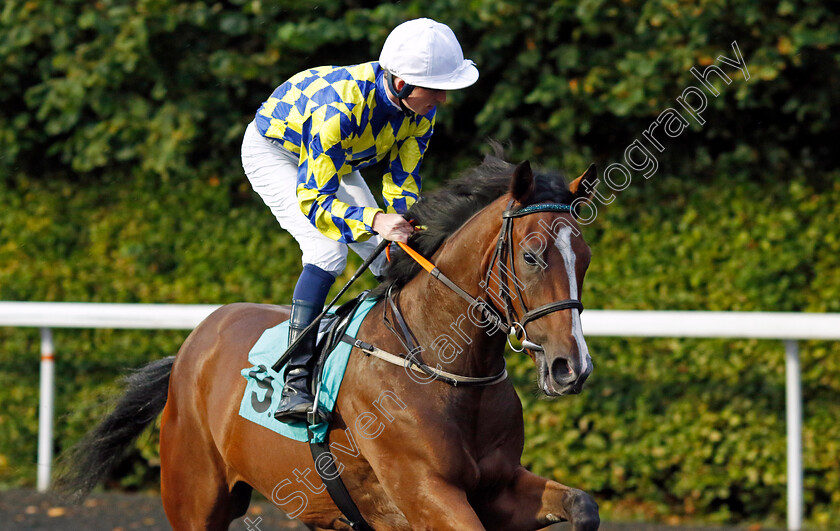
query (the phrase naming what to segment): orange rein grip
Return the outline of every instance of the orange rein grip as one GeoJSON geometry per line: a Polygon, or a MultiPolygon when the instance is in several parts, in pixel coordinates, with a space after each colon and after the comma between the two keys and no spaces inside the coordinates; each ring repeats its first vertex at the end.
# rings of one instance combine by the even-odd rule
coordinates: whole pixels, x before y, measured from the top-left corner
{"type": "Polygon", "coordinates": [[[431,272],[437,267],[429,261],[406,244],[402,242],[396,242],[401,248],[428,272],[431,272]]]}

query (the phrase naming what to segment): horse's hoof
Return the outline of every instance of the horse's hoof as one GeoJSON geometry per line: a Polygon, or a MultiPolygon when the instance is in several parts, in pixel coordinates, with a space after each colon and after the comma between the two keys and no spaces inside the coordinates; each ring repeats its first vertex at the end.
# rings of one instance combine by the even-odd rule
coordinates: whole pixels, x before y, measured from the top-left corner
{"type": "Polygon", "coordinates": [[[595,531],[599,529],[600,524],[599,509],[597,504],[591,496],[585,492],[574,488],[573,498],[570,505],[566,505],[569,509],[569,515],[573,531],[595,531]]]}

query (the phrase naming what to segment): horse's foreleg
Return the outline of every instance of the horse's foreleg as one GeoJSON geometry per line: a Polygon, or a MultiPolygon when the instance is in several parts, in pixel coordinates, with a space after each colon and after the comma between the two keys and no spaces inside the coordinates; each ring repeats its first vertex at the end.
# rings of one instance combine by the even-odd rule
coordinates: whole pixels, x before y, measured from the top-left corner
{"type": "Polygon", "coordinates": [[[438,530],[484,531],[485,527],[469,503],[465,493],[456,487],[443,483],[436,485],[432,482],[428,482],[420,491],[409,509],[403,511],[413,529],[438,530]]]}
{"type": "Polygon", "coordinates": [[[418,467],[407,469],[403,467],[394,467],[385,475],[393,475],[393,483],[386,478],[383,484],[393,486],[385,489],[406,519],[411,530],[434,530],[482,531],[486,529],[468,500],[466,493],[460,488],[437,476],[433,471],[422,470],[418,467]]]}
{"type": "Polygon", "coordinates": [[[538,529],[562,521],[570,521],[573,531],[593,531],[599,528],[600,520],[597,504],[591,496],[582,491],[536,475],[520,467],[511,482],[489,505],[487,521],[493,521],[492,529],[514,529],[519,530],[538,529]]]}

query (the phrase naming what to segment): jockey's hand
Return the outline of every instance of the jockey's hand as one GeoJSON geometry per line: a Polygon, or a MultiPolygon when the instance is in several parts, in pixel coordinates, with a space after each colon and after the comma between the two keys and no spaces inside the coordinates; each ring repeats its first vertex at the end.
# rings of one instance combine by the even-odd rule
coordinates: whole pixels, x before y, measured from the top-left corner
{"type": "Polygon", "coordinates": [[[385,239],[390,241],[399,242],[407,242],[408,238],[414,231],[414,227],[399,214],[389,214],[380,212],[375,215],[372,226],[375,232],[385,239]]]}

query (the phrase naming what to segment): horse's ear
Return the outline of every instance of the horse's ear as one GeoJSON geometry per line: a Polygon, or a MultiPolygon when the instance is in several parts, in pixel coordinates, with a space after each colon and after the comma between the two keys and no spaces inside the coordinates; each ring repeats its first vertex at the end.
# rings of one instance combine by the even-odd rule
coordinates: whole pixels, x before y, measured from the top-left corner
{"type": "Polygon", "coordinates": [[[528,202],[533,195],[535,190],[535,182],[529,161],[527,160],[517,165],[514,171],[510,186],[510,191],[513,198],[519,203],[524,204],[528,202]]]}
{"type": "Polygon", "coordinates": [[[586,200],[590,200],[593,194],[597,177],[597,172],[595,164],[591,164],[587,170],[580,176],[569,184],[569,191],[573,194],[575,199],[582,198],[586,200]]]}

